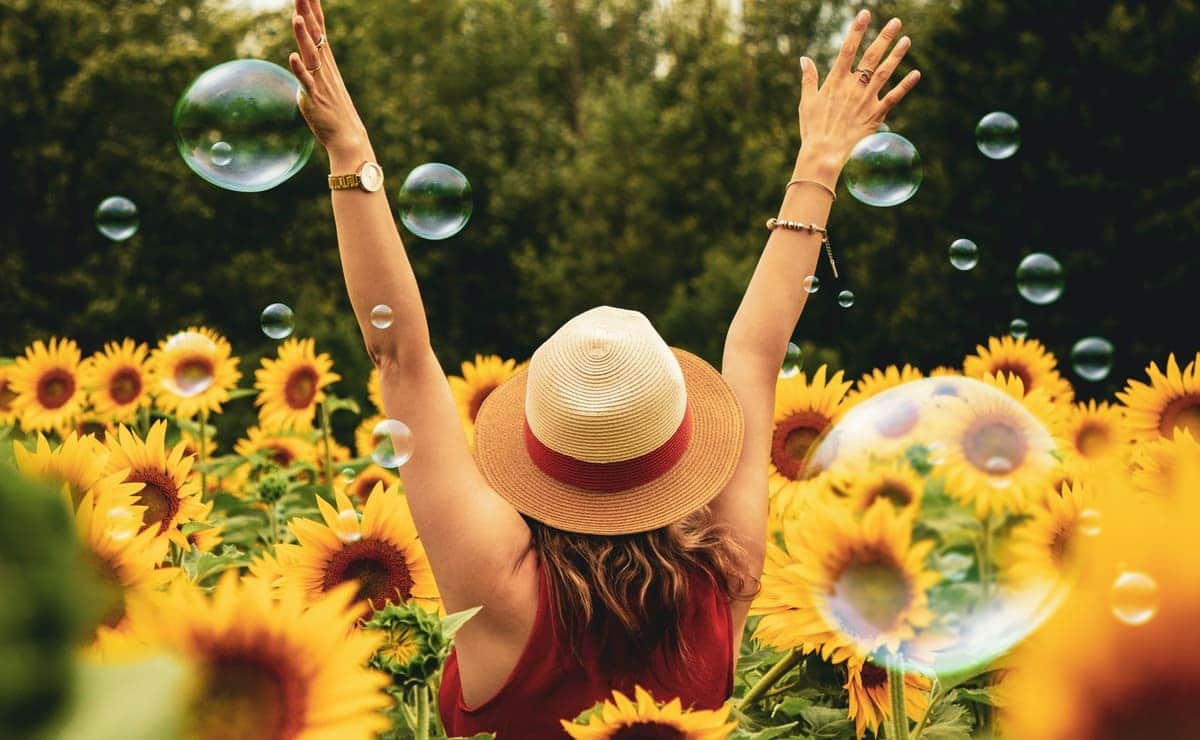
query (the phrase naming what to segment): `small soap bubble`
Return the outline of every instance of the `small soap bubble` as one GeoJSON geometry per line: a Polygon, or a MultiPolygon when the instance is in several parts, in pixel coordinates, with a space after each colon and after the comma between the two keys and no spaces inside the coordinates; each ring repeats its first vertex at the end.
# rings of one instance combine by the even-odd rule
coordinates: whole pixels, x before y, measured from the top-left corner
{"type": "Polygon", "coordinates": [[[1011,115],[1005,112],[997,111],[983,116],[976,126],[976,137],[977,145],[981,153],[990,158],[996,160],[1007,159],[1017,152],[1020,145],[1020,127],[1018,121],[1011,115]]]}
{"type": "Polygon", "coordinates": [[[370,321],[373,326],[380,329],[385,329],[391,326],[394,320],[394,314],[391,307],[383,304],[380,304],[373,307],[370,313],[370,321]]]}
{"type": "Polygon", "coordinates": [[[797,375],[801,372],[803,365],[803,358],[801,348],[793,342],[789,342],[786,350],[785,357],[780,370],[779,377],[784,378],[789,378],[797,375]]]}
{"type": "Polygon", "coordinates": [[[210,156],[213,164],[219,167],[224,167],[228,165],[232,162],[232,154],[233,150],[231,145],[223,141],[218,141],[211,146],[210,156]]]}
{"type": "Polygon", "coordinates": [[[820,281],[818,277],[814,275],[811,275],[803,279],[803,287],[806,292],[810,294],[814,294],[818,292],[820,287],[820,281]]]}
{"type": "Polygon", "coordinates": [[[112,196],[103,200],[97,208],[94,215],[96,227],[101,234],[112,241],[123,241],[135,235],[140,225],[140,221],[137,206],[129,199],[122,196],[112,196]]]}
{"type": "Polygon", "coordinates": [[[1159,592],[1158,585],[1154,579],[1145,573],[1134,571],[1121,572],[1115,580],[1110,590],[1110,596],[1112,612],[1119,621],[1131,626],[1138,626],[1146,624],[1156,615],[1159,604],[1159,592]]]}
{"type": "Polygon", "coordinates": [[[401,220],[407,229],[419,237],[430,240],[442,240],[456,235],[468,224],[473,208],[471,185],[463,173],[450,165],[435,162],[420,165],[409,173],[401,188],[398,201],[401,220]]]}
{"type": "Polygon", "coordinates": [[[344,509],[339,511],[337,516],[338,522],[337,535],[342,542],[349,543],[359,541],[362,537],[361,530],[359,526],[361,518],[358,512],[353,509],[344,509]]]}
{"type": "Polygon", "coordinates": [[[967,271],[973,269],[977,264],[979,259],[977,246],[972,240],[961,238],[956,240],[949,246],[949,259],[952,265],[957,269],[961,271],[967,271]]]}
{"type": "Polygon", "coordinates": [[[1028,322],[1021,318],[1015,318],[1010,322],[1009,329],[1010,336],[1011,336],[1015,339],[1025,339],[1028,335],[1029,329],[1028,322]]]}
{"type": "Polygon", "coordinates": [[[1095,382],[1101,381],[1108,377],[1113,365],[1114,346],[1110,341],[1102,337],[1093,336],[1080,339],[1073,346],[1070,355],[1072,366],[1076,375],[1085,380],[1095,382]]]}
{"type": "Polygon", "coordinates": [[[853,292],[849,290],[843,290],[838,295],[837,302],[844,308],[852,307],[855,301],[855,296],[853,292]]]}
{"type": "Polygon", "coordinates": [[[1102,530],[1102,517],[1101,512],[1093,508],[1086,508],[1080,512],[1076,523],[1076,527],[1080,534],[1091,537],[1094,537],[1100,534],[1102,530]]]}
{"type": "Polygon", "coordinates": [[[413,434],[407,425],[400,421],[392,419],[387,419],[380,422],[372,430],[373,448],[370,456],[374,462],[384,468],[395,469],[405,464],[411,457],[413,453],[413,434]]]}
{"type": "Polygon", "coordinates": [[[843,171],[848,190],[856,199],[868,205],[883,207],[896,206],[909,200],[917,191],[923,179],[921,158],[914,145],[904,137],[890,132],[878,132],[869,135],[856,144],[843,171]]]}
{"type": "Polygon", "coordinates": [[[163,354],[176,357],[168,371],[160,380],[161,385],[169,392],[177,396],[187,398],[200,395],[211,387],[214,381],[215,361],[217,350],[215,343],[205,335],[195,331],[184,331],[171,336],[164,345],[163,354]]]}
{"type": "Polygon", "coordinates": [[[356,477],[356,472],[352,467],[346,467],[341,470],[341,476],[344,482],[349,483],[353,482],[356,477]]]}
{"type": "Polygon", "coordinates": [[[294,327],[294,313],[290,307],[281,303],[274,303],[267,306],[261,313],[260,320],[261,329],[266,336],[273,339],[285,339],[293,333],[294,327]]]}
{"type": "Polygon", "coordinates": [[[1062,294],[1064,287],[1064,278],[1061,264],[1053,257],[1044,253],[1033,253],[1024,258],[1019,264],[1016,275],[1018,291],[1029,302],[1039,305],[1045,305],[1055,302],[1062,294]]]}

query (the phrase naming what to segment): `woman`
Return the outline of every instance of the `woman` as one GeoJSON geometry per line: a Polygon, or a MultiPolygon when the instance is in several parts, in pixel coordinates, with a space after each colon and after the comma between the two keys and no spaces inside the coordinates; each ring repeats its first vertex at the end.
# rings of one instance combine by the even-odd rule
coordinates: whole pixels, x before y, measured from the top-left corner
{"type": "Polygon", "coordinates": [[[483,607],[460,632],[443,676],[440,711],[451,736],[492,730],[502,739],[565,737],[557,720],[574,717],[616,688],[630,694],[640,684],[662,701],[678,696],[687,707],[715,709],[728,699],[743,627],[764,561],[768,466],[776,376],[807,295],[800,285],[817,267],[823,227],[831,208],[834,186],[855,142],[872,132],[920,79],[914,71],[884,95],[883,89],[910,45],[893,19],[854,65],[870,17],[859,12],[823,87],[811,59],[801,59],[800,148],[790,182],[780,173],[784,199],[769,239],[728,333],[720,373],[694,355],[668,347],[641,314],[601,306],[571,319],[536,351],[527,369],[493,392],[479,412],[473,459],[441,366],[433,353],[417,283],[397,232],[368,136],[338,71],[319,0],[297,0],[293,26],[299,50],[288,61],[305,89],[302,112],[329,155],[333,207],[346,285],[371,358],[380,371],[385,410],[412,428],[416,448],[403,473],[411,509],[448,611],[483,607]],[[373,327],[368,314],[377,303],[392,306],[396,320],[387,330],[373,327]]]}

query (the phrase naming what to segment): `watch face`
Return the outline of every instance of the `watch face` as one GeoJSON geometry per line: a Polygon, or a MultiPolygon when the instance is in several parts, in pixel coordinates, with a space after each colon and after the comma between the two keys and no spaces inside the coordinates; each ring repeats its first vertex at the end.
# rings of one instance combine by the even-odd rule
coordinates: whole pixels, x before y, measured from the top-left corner
{"type": "Polygon", "coordinates": [[[372,162],[367,162],[362,168],[359,174],[362,188],[370,193],[379,190],[383,183],[383,172],[381,167],[377,164],[372,162]]]}

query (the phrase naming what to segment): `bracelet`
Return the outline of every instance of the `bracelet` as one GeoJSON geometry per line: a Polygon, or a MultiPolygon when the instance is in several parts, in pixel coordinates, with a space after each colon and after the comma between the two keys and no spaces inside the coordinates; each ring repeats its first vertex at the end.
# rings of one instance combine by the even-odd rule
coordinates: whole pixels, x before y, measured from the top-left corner
{"type": "Polygon", "coordinates": [[[831,197],[834,202],[836,203],[837,195],[834,189],[823,183],[812,179],[794,179],[788,182],[784,193],[794,185],[799,184],[806,183],[815,185],[825,190],[831,197]]]}
{"type": "Polygon", "coordinates": [[[767,229],[772,231],[778,228],[794,231],[804,231],[810,233],[819,233],[821,237],[821,243],[829,260],[834,278],[838,278],[838,273],[827,229],[815,224],[806,224],[802,222],[782,219],[773,217],[767,220],[766,225],[767,229]]]}

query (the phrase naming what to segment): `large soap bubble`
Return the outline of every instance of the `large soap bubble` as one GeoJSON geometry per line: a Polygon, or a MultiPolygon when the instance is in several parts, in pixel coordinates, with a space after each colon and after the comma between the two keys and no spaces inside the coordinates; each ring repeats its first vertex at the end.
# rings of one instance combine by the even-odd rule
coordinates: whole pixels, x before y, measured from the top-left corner
{"type": "Polygon", "coordinates": [[[1064,475],[1053,437],[1041,419],[1047,401],[1038,394],[1022,399],[1015,383],[1004,388],[961,376],[918,379],[859,402],[811,445],[800,476],[808,482],[810,502],[804,513],[784,523],[787,544],[802,543],[790,556],[806,564],[807,601],[832,632],[842,635],[865,658],[934,676],[965,675],[981,669],[1029,635],[1054,611],[1074,577],[1079,543],[1091,530],[1079,526],[1080,504],[1074,491],[1056,488],[1064,475]]]}
{"type": "Polygon", "coordinates": [[[895,206],[905,202],[915,195],[923,179],[923,170],[919,153],[913,144],[903,136],[889,132],[878,132],[861,139],[853,149],[843,171],[848,190],[858,200],[869,205],[882,207],[895,206]]]}
{"type": "Polygon", "coordinates": [[[222,188],[242,192],[257,192],[270,189],[289,179],[307,163],[313,148],[313,137],[299,110],[300,84],[290,72],[279,66],[262,60],[242,59],[220,64],[201,74],[182,95],[175,108],[174,123],[178,150],[190,168],[207,181],[222,188]]]}

